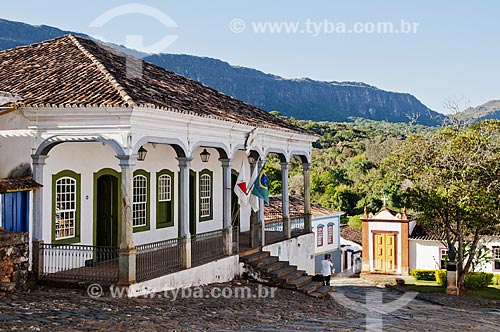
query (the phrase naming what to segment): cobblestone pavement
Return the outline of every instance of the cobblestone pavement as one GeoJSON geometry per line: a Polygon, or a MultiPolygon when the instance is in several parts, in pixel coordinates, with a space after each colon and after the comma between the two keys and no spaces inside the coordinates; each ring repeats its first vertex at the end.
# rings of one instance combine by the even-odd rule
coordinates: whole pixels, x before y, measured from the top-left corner
{"type": "MultiPolygon", "coordinates": [[[[274,298],[194,298],[180,297],[174,301],[170,298],[114,299],[109,294],[97,299],[90,298],[84,290],[66,290],[50,288],[41,289],[28,293],[8,294],[0,297],[0,331],[206,331],[364,331],[366,327],[365,313],[360,312],[368,294],[376,304],[368,322],[372,328],[377,326],[378,319],[382,317],[383,329],[389,331],[500,331],[500,308],[476,308],[472,310],[445,307],[426,301],[415,299],[401,309],[389,314],[383,314],[385,305],[403,296],[399,293],[378,288],[355,279],[334,279],[333,283],[335,287],[334,298],[347,305],[347,307],[333,300],[317,300],[299,293],[280,289],[276,290],[274,298]],[[349,299],[355,303],[348,304],[349,299]]],[[[251,288],[253,294],[257,294],[259,284],[241,285],[235,283],[205,286],[202,290],[208,295],[213,288],[229,287],[234,290],[239,287],[247,286],[251,288]]]]}
{"type": "MultiPolygon", "coordinates": [[[[369,284],[359,279],[333,279],[332,284],[337,291],[332,295],[338,302],[350,304],[343,299],[342,295],[360,304],[367,303],[367,293],[371,303],[375,303],[370,307],[375,314],[367,314],[372,320],[368,324],[378,323],[373,321],[373,317],[380,318],[384,331],[496,331],[500,331],[500,309],[495,302],[469,297],[459,297],[442,294],[425,294],[405,293],[377,287],[369,284]],[[397,300],[406,299],[410,300],[405,306],[397,300]],[[387,312],[398,308],[393,312],[387,312]]],[[[360,311],[360,307],[354,310],[360,311]]]]}

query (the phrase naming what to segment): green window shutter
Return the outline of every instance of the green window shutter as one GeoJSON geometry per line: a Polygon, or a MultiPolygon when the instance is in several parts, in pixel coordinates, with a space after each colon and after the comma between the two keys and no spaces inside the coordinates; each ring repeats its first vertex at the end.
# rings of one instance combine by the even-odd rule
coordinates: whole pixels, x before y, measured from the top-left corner
{"type": "Polygon", "coordinates": [[[159,228],[172,227],[174,224],[174,203],[175,205],[174,186],[175,183],[174,178],[174,173],[169,170],[163,170],[156,173],[156,187],[157,191],[156,200],[156,228],[159,229],[159,228]]]}

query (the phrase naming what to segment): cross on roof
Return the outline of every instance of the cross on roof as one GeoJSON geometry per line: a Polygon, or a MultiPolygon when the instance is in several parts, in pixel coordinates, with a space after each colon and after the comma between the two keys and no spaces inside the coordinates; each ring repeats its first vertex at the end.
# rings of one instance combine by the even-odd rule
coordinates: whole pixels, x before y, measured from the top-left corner
{"type": "Polygon", "coordinates": [[[386,207],[386,203],[388,198],[384,195],[382,198],[383,202],[383,206],[386,207]]]}

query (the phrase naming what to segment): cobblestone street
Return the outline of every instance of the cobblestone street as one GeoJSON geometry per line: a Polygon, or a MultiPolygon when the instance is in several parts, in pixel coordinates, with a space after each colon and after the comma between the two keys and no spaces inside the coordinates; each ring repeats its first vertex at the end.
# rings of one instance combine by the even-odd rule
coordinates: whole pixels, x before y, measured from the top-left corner
{"type": "MultiPolygon", "coordinates": [[[[65,290],[50,288],[37,290],[31,293],[17,294],[10,294],[0,297],[0,331],[177,331],[360,331],[365,330],[366,319],[361,307],[368,293],[374,301],[382,300],[384,304],[394,304],[394,300],[401,298],[402,294],[368,285],[358,279],[334,279],[333,283],[335,287],[334,300],[317,300],[299,293],[278,289],[274,298],[232,298],[226,299],[204,298],[179,298],[174,301],[163,298],[114,299],[109,294],[97,299],[90,298],[84,290],[65,290]],[[336,301],[352,306],[347,308],[336,301]]],[[[465,299],[455,308],[436,304],[416,298],[401,309],[388,314],[383,314],[385,309],[382,303],[376,304],[375,314],[372,318],[382,317],[383,329],[389,331],[500,331],[500,309],[496,307],[488,307],[487,303],[471,303],[470,309],[463,308],[471,301],[465,299]]],[[[233,283],[203,287],[203,291],[209,291],[215,287],[227,287],[235,288],[245,286],[233,283]]],[[[257,292],[258,285],[250,284],[252,291],[257,292]]]]}

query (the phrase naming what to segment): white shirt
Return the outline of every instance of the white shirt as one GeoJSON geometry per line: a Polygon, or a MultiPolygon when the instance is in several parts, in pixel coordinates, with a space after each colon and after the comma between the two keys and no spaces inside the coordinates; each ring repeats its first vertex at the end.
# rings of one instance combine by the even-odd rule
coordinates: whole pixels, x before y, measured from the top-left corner
{"type": "Polygon", "coordinates": [[[323,260],[322,259],[321,264],[322,267],[321,272],[322,276],[327,276],[331,275],[332,270],[333,266],[333,263],[329,260],[325,260],[327,259],[323,260]]]}

